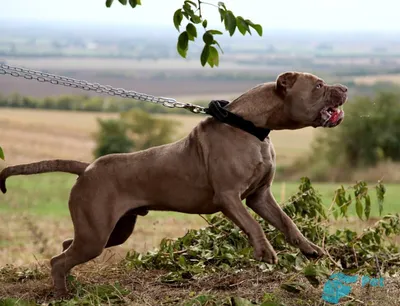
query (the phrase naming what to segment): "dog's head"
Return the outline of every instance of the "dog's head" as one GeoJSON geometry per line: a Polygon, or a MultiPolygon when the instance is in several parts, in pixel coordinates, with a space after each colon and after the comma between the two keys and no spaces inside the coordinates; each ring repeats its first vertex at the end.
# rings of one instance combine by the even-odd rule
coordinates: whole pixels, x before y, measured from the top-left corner
{"type": "Polygon", "coordinates": [[[314,75],[308,73],[292,72],[286,72],[278,76],[276,83],[276,90],[278,94],[283,100],[284,104],[283,107],[287,116],[292,120],[304,126],[321,127],[334,127],[340,124],[343,120],[344,116],[344,112],[341,107],[347,101],[347,87],[339,84],[331,85],[326,84],[322,79],[314,75]]]}

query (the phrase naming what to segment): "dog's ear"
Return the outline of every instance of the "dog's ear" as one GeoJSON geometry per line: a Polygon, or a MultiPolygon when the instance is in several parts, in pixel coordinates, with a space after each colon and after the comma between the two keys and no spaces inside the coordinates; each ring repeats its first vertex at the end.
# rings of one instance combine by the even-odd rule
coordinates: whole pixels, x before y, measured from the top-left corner
{"type": "Polygon", "coordinates": [[[281,74],[277,77],[276,84],[276,89],[278,93],[284,96],[286,95],[287,91],[287,89],[289,89],[293,86],[297,79],[299,74],[295,72],[286,72],[281,74]]]}

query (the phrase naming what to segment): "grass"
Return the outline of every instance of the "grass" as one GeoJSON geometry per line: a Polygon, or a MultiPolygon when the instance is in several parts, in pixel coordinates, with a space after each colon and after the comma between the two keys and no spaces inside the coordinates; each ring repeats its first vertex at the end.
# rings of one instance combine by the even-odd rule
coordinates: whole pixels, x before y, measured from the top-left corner
{"type": "MultiPolygon", "coordinates": [[[[70,287],[75,294],[65,305],[182,305],[189,306],[196,305],[213,306],[226,305],[249,306],[254,304],[243,303],[244,299],[255,302],[265,302],[264,306],[315,306],[330,305],[321,301],[321,288],[314,288],[308,285],[305,291],[298,294],[290,293],[279,288],[290,276],[294,282],[307,283],[306,278],[282,273],[267,273],[254,269],[244,270],[239,273],[217,273],[178,286],[160,283],[159,278],[166,272],[149,270],[128,270],[121,268],[118,264],[106,265],[92,262],[83,267],[77,268],[70,282],[70,287]]],[[[37,301],[39,305],[47,305],[52,299],[51,283],[47,267],[40,266],[27,269],[4,269],[3,285],[0,289],[0,305],[26,305],[24,301],[37,301]]],[[[377,305],[398,306],[399,282],[396,278],[386,278],[384,288],[374,287],[361,288],[360,280],[353,287],[351,297],[342,299],[340,305],[377,305]]],[[[0,281],[2,276],[0,271],[0,281]]]]}
{"type": "MultiPolygon", "coordinates": [[[[7,180],[8,193],[0,198],[0,212],[5,213],[27,213],[38,216],[47,216],[56,218],[69,216],[68,209],[68,198],[69,192],[76,179],[75,175],[60,173],[50,173],[31,176],[12,177],[7,180]]],[[[400,186],[396,184],[386,184],[387,192],[385,198],[385,214],[399,212],[400,210],[400,186]]],[[[274,195],[278,202],[285,203],[297,190],[298,186],[298,182],[275,182],[272,187],[274,195]]],[[[331,183],[313,183],[315,187],[321,195],[326,206],[331,204],[336,189],[342,185],[331,183]]],[[[186,214],[163,212],[153,212],[153,214],[163,216],[173,216],[179,218],[187,218],[186,214]]],[[[378,216],[378,210],[377,206],[372,206],[371,216],[378,216]]],[[[355,210],[350,212],[354,214],[355,210]]],[[[372,197],[372,201],[376,200],[372,197]]],[[[344,184],[345,188],[348,185],[344,184]]]]}

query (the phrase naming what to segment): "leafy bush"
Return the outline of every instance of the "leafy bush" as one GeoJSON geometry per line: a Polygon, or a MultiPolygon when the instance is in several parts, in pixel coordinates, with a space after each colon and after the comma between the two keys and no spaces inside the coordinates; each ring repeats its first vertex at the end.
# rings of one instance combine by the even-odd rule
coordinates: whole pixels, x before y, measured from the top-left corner
{"type": "MultiPolygon", "coordinates": [[[[400,215],[388,215],[384,217],[373,226],[365,229],[361,234],[347,228],[330,231],[328,226],[332,219],[348,218],[347,211],[351,203],[355,203],[358,216],[362,219],[369,219],[371,204],[368,185],[363,181],[346,189],[342,186],[336,190],[335,196],[330,209],[325,209],[320,196],[314,189],[308,178],[302,178],[298,193],[292,197],[283,209],[294,221],[305,236],[315,243],[324,247],[328,255],[313,261],[309,260],[297,249],[286,243],[284,235],[256,215],[252,214],[261,225],[278,255],[279,263],[275,266],[254,260],[252,249],[246,236],[230,221],[221,214],[216,214],[205,218],[210,226],[199,230],[190,230],[183,237],[176,239],[163,239],[158,250],[142,254],[133,251],[126,255],[125,265],[132,268],[159,269],[168,271],[161,280],[168,283],[180,283],[216,272],[227,271],[234,273],[247,268],[254,267],[264,271],[303,274],[315,288],[334,271],[343,271],[347,273],[361,272],[368,275],[393,274],[399,267],[399,249],[389,238],[400,233],[400,215]]],[[[375,187],[378,202],[381,211],[386,188],[379,182],[375,187]]],[[[281,287],[290,291],[297,292],[304,287],[293,283],[289,279],[281,287]]]]}
{"type": "Polygon", "coordinates": [[[133,110],[121,114],[121,120],[127,125],[130,136],[135,141],[134,150],[143,150],[152,147],[169,143],[173,141],[177,132],[177,128],[182,124],[178,121],[169,119],[158,118],[141,110],[133,110]]]}
{"type": "Polygon", "coordinates": [[[95,136],[97,144],[95,149],[93,153],[96,158],[109,154],[118,153],[126,153],[131,151],[135,143],[127,136],[127,126],[124,122],[120,120],[110,119],[106,120],[98,119],[98,123],[100,126],[100,130],[95,136]]]}
{"type": "Polygon", "coordinates": [[[400,116],[400,94],[389,92],[379,92],[375,99],[367,97],[360,97],[356,98],[345,105],[346,115],[345,119],[341,125],[334,129],[325,130],[313,143],[314,158],[325,159],[332,165],[355,167],[375,166],[378,162],[385,160],[400,161],[400,116]]]}
{"type": "Polygon", "coordinates": [[[176,130],[180,123],[176,121],[167,119],[157,118],[141,110],[131,110],[120,115],[120,119],[98,120],[100,126],[100,130],[95,136],[97,144],[93,153],[96,158],[105,155],[115,153],[124,153],[141,150],[169,143],[173,141],[177,131],[176,130]]]}

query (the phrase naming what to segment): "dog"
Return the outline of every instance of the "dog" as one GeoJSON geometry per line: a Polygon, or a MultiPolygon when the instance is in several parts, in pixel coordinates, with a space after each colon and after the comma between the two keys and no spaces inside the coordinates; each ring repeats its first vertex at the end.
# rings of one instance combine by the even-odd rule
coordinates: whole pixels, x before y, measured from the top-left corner
{"type": "MultiPolygon", "coordinates": [[[[275,151],[269,136],[261,140],[249,132],[208,116],[196,126],[187,137],[172,143],[132,153],[107,155],[99,158],[90,164],[72,160],[47,160],[34,163],[7,167],[0,174],[0,189],[6,193],[6,178],[16,175],[25,175],[59,171],[79,175],[71,190],[68,204],[74,228],[74,238],[64,240],[62,253],[50,259],[52,279],[57,297],[67,295],[66,276],[72,268],[99,256],[105,248],[123,244],[133,232],[137,216],[144,216],[150,211],[171,211],[190,214],[210,214],[221,212],[246,234],[254,250],[254,258],[275,265],[279,259],[260,226],[241,202],[246,198],[246,205],[265,220],[284,234],[288,243],[300,249],[304,255],[317,257],[325,254],[322,249],[304,237],[292,220],[286,215],[277,203],[271,191],[275,170],[275,151]]],[[[251,88],[227,105],[224,110],[253,124],[256,128],[274,130],[326,127],[331,128],[340,124],[344,118],[344,112],[341,107],[347,100],[347,87],[340,84],[329,85],[314,74],[290,71],[279,75],[275,82],[267,82],[251,88]]]]}

